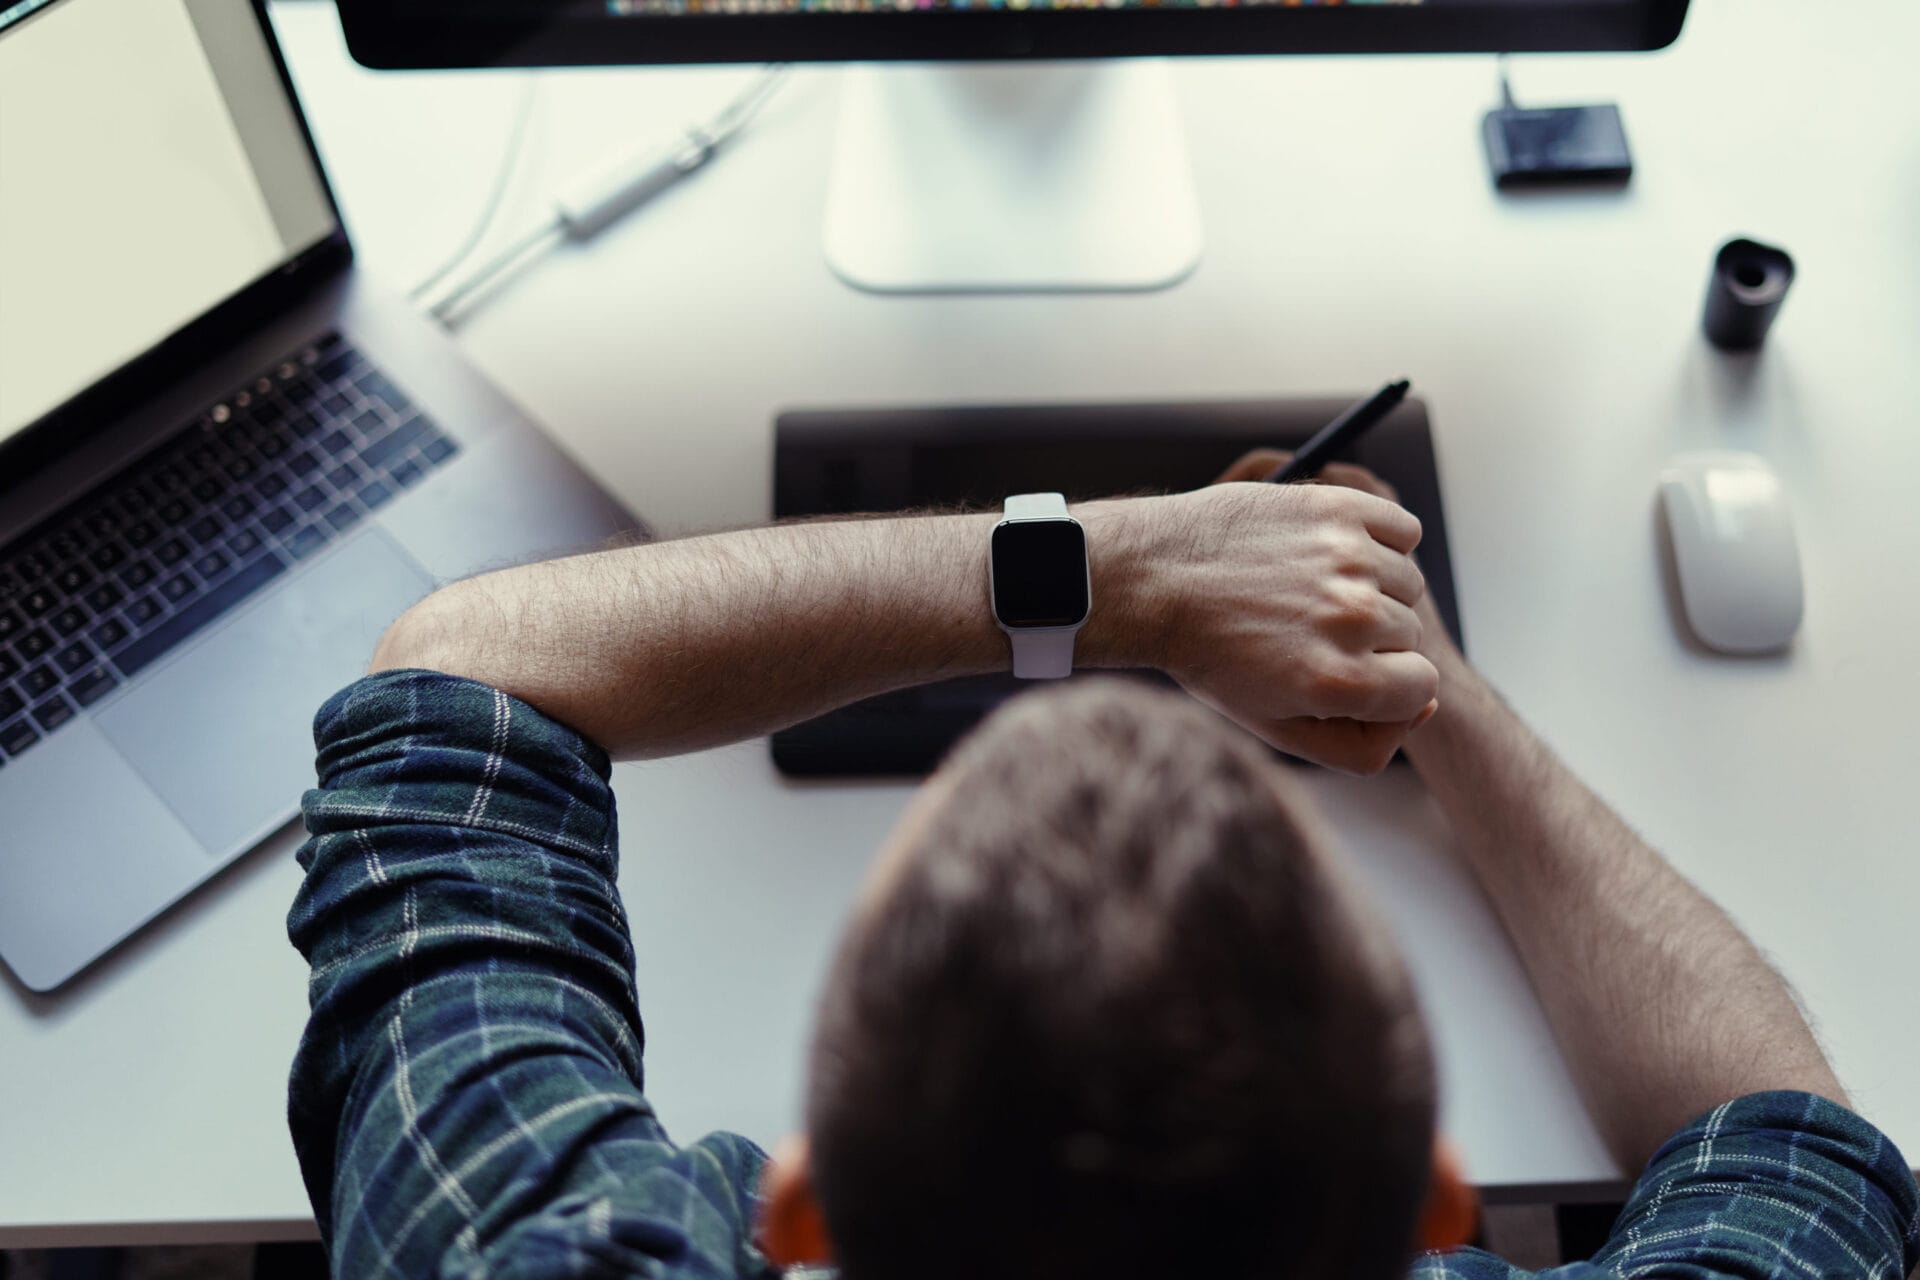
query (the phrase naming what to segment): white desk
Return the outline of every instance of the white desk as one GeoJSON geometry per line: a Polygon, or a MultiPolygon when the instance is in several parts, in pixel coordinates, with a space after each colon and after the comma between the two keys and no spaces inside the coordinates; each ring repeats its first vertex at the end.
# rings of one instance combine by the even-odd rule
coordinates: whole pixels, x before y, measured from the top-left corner
{"type": "MultiPolygon", "coordinates": [[[[771,416],[784,405],[1267,395],[1358,390],[1405,370],[1432,403],[1470,649],[1513,701],[1596,787],[1764,944],[1809,1005],[1860,1108],[1920,1157],[1920,1025],[1911,1016],[1920,855],[1912,818],[1920,687],[1911,659],[1920,622],[1920,303],[1920,99],[1910,75],[1920,10],[1902,1],[1699,0],[1679,47],[1655,58],[1520,59],[1515,82],[1523,101],[1620,100],[1641,169],[1629,193],[1498,199],[1486,184],[1476,125],[1495,88],[1490,58],[1190,61],[1176,69],[1209,236],[1202,268],[1178,289],[1149,296],[907,299],[860,296],[828,276],[818,226],[838,83],[834,69],[802,70],[731,155],[592,247],[542,262],[464,328],[465,349],[621,496],[667,531],[753,521],[769,514],[771,416]],[[1786,661],[1715,661],[1676,641],[1653,554],[1653,475],[1670,452],[1706,444],[1757,448],[1782,468],[1797,508],[1810,597],[1805,631],[1786,661]],[[1741,363],[1707,353],[1696,323],[1711,251],[1736,230],[1780,241],[1802,270],[1765,357],[1741,363]]],[[[304,1013],[303,969],[282,931],[298,875],[284,835],[58,999],[0,990],[0,1244],[267,1238],[312,1232],[283,1121],[285,1073],[304,1013]]],[[[617,772],[653,1099],[678,1135],[731,1126],[765,1143],[793,1124],[811,994],[862,864],[907,797],[906,787],[785,785],[758,743],[617,772]]],[[[1448,1126],[1494,1194],[1578,1194],[1614,1179],[1518,968],[1413,780],[1403,771],[1378,781],[1313,780],[1403,935],[1439,1033],[1448,1126]]],[[[366,264],[404,288],[463,235],[492,176],[518,75],[370,75],[346,62],[330,5],[286,4],[276,16],[366,264]]],[[[721,101],[747,72],[683,70],[550,75],[503,231],[526,225],[555,183],[627,138],[657,137],[721,101]]]]}

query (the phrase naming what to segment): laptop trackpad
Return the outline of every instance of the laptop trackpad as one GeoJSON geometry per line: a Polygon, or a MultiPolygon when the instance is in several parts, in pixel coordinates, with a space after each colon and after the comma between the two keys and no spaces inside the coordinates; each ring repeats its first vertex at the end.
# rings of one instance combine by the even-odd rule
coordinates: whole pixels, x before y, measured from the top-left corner
{"type": "Polygon", "coordinates": [[[300,574],[251,601],[234,620],[202,638],[96,717],[101,730],[211,852],[224,857],[248,848],[294,816],[301,793],[315,783],[312,717],[326,698],[363,674],[377,640],[392,620],[431,589],[431,580],[381,531],[371,528],[340,545],[300,574]]]}

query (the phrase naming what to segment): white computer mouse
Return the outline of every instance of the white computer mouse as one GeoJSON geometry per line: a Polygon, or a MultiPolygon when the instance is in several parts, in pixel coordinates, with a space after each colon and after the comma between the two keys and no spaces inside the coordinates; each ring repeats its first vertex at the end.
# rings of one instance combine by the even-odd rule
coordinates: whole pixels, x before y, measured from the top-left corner
{"type": "Polygon", "coordinates": [[[1804,608],[1803,582],[1791,513],[1780,478],[1763,458],[1747,453],[1714,451],[1678,455],[1660,474],[1660,499],[1670,536],[1682,605],[1689,628],[1708,647],[1731,654],[1760,654],[1785,649],[1799,628],[1804,608]]]}

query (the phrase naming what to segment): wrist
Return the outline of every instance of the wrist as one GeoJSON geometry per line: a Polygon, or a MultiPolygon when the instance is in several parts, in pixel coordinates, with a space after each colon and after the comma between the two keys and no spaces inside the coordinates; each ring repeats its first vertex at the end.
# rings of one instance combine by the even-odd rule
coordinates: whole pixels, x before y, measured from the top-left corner
{"type": "Polygon", "coordinates": [[[1438,710],[1426,724],[1409,736],[1404,746],[1409,758],[1424,775],[1439,761],[1454,759],[1478,749],[1475,744],[1486,741],[1490,727],[1512,713],[1491,686],[1468,663],[1458,650],[1449,643],[1427,649],[1427,655],[1439,673],[1438,710]]]}
{"type": "Polygon", "coordinates": [[[1144,497],[1075,504],[1070,512],[1086,529],[1091,580],[1091,613],[1079,640],[1076,665],[1091,668],[1165,668],[1177,595],[1166,552],[1172,518],[1164,498],[1144,497]]]}

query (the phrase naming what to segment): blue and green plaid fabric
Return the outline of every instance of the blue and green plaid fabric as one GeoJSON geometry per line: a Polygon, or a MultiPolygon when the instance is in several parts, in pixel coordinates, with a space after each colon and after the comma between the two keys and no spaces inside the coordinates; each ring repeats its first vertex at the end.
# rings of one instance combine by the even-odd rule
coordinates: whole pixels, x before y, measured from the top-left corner
{"type": "MultiPolygon", "coordinates": [[[[616,834],[606,755],[592,743],[497,690],[437,673],[395,671],[362,680],[329,700],[316,717],[319,786],[305,798],[304,884],[288,918],[290,937],[311,965],[311,1017],[292,1071],[289,1116],[295,1147],[336,1275],[362,1280],[390,1277],[754,1277],[774,1274],[752,1237],[762,1153],[743,1138],[719,1134],[682,1148],[671,1141],[643,1094],[642,1037],[627,920],[615,887],[616,834]]],[[[1804,1094],[1762,1094],[1727,1104],[1674,1138],[1647,1170],[1605,1254],[1550,1276],[1901,1278],[1920,1260],[1915,1184],[1893,1144],[1846,1110],[1804,1094]]],[[[1510,1280],[1522,1274],[1474,1250],[1420,1260],[1421,1279],[1510,1280]]]]}

